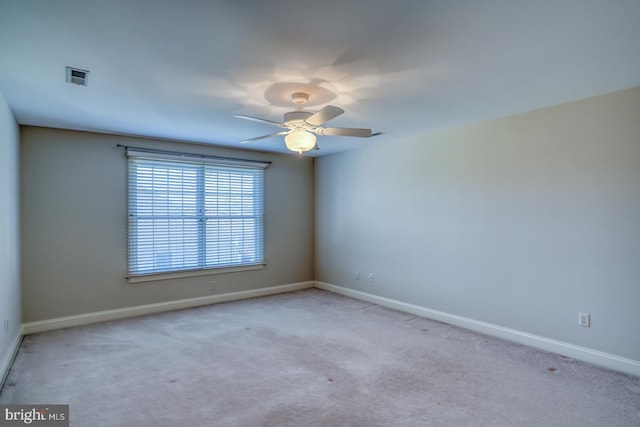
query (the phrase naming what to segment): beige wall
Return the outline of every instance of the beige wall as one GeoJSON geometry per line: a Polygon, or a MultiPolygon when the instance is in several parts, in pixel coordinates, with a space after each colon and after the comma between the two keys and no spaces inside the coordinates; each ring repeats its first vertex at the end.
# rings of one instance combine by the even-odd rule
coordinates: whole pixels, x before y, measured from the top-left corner
{"type": "Polygon", "coordinates": [[[609,353],[640,361],[640,162],[640,87],[558,106],[450,130],[409,141],[390,141],[359,150],[321,158],[316,161],[316,278],[321,281],[609,353]],[[592,328],[577,327],[577,315],[580,310],[592,314],[592,328]],[[365,279],[369,272],[375,272],[375,283],[365,279]],[[354,271],[361,271],[361,280],[355,279],[354,271]]]}
{"type": "Polygon", "coordinates": [[[19,128],[1,92],[0,94],[0,386],[2,382],[21,332],[20,252],[19,232],[20,228],[19,211],[19,128]]]}
{"type": "Polygon", "coordinates": [[[22,159],[23,276],[24,322],[28,322],[92,312],[265,287],[313,280],[313,159],[294,156],[241,151],[161,141],[23,126],[21,143],[22,159]],[[114,146],[120,144],[273,161],[265,174],[265,249],[266,267],[262,270],[132,284],[125,279],[127,265],[126,162],[124,151],[114,146]],[[209,290],[211,280],[216,280],[216,291],[209,290]]]}

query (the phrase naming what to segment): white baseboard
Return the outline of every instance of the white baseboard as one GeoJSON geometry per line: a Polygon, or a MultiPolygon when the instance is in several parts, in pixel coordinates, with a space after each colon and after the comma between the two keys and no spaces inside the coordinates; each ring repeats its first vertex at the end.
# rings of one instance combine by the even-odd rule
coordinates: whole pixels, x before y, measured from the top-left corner
{"type": "Polygon", "coordinates": [[[0,355],[1,359],[0,360],[0,391],[4,385],[10,369],[17,354],[21,344],[23,335],[21,330],[14,338],[4,355],[0,355]]]}
{"type": "Polygon", "coordinates": [[[440,321],[503,339],[559,354],[614,370],[640,377],[640,361],[635,360],[539,336],[516,330],[447,313],[355,290],[322,282],[315,282],[315,287],[376,304],[393,309],[440,321]]]}
{"type": "Polygon", "coordinates": [[[18,335],[2,360],[0,366],[0,379],[4,381],[21,342],[22,336],[36,333],[106,321],[218,303],[270,295],[315,287],[376,304],[393,309],[440,321],[500,338],[559,354],[614,370],[640,377],[640,361],[627,358],[539,336],[516,330],[447,313],[327,283],[310,281],[283,285],[207,296],[84,314],[51,319],[23,324],[22,334],[18,335]]]}
{"type": "Polygon", "coordinates": [[[57,318],[23,324],[23,334],[26,335],[70,327],[85,325],[100,322],[175,310],[219,303],[264,296],[310,288],[314,286],[314,282],[310,281],[263,288],[213,295],[131,307],[57,318]]]}

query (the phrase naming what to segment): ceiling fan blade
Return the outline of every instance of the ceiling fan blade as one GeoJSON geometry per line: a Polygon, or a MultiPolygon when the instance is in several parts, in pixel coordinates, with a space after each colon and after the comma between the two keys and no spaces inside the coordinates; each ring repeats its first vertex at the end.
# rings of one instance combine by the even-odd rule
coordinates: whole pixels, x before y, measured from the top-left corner
{"type": "Polygon", "coordinates": [[[239,142],[242,143],[246,143],[255,141],[268,138],[286,134],[290,132],[288,131],[280,131],[282,132],[278,132],[270,134],[252,138],[241,141],[239,142]]]}
{"type": "Polygon", "coordinates": [[[318,126],[344,113],[344,110],[338,107],[329,105],[308,117],[305,121],[309,124],[313,126],[318,126]]]}
{"type": "Polygon", "coordinates": [[[316,133],[320,135],[340,136],[361,137],[369,137],[373,135],[371,129],[349,128],[337,128],[331,127],[329,128],[317,128],[316,133]]]}
{"type": "Polygon", "coordinates": [[[234,117],[249,120],[272,125],[280,127],[286,127],[284,124],[268,120],[246,115],[234,115],[234,117]]]}

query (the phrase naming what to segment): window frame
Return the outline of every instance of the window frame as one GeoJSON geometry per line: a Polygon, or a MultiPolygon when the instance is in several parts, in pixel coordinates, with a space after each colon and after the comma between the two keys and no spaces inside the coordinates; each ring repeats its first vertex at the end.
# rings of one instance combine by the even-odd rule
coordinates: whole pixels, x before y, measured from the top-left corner
{"type": "MultiPolygon", "coordinates": [[[[146,149],[138,150],[127,147],[127,223],[127,271],[126,278],[131,283],[235,272],[255,270],[264,268],[266,264],[264,246],[264,198],[265,176],[264,169],[269,166],[270,162],[251,160],[225,158],[187,153],[180,153],[146,149]],[[198,176],[195,190],[198,200],[199,212],[192,218],[197,218],[198,223],[197,230],[198,265],[194,267],[186,266],[165,270],[135,271],[134,265],[137,261],[132,258],[138,255],[133,253],[137,244],[137,235],[134,231],[135,213],[131,203],[136,203],[137,189],[132,189],[140,177],[131,177],[134,172],[134,162],[144,163],[144,161],[164,163],[168,166],[179,167],[184,164],[186,169],[197,169],[198,176]],[[207,246],[211,244],[211,239],[207,239],[206,221],[216,218],[216,215],[208,215],[202,207],[207,196],[204,183],[205,176],[212,171],[228,173],[236,168],[241,175],[243,171],[258,175],[260,188],[251,192],[252,198],[259,197],[258,214],[248,215],[252,218],[259,218],[258,227],[259,236],[253,235],[260,247],[257,254],[262,256],[256,262],[223,264],[214,265],[207,264],[206,257],[207,246]]],[[[245,214],[239,216],[227,215],[231,218],[245,220],[245,214]]],[[[156,215],[161,217],[167,215],[156,215]]]]}

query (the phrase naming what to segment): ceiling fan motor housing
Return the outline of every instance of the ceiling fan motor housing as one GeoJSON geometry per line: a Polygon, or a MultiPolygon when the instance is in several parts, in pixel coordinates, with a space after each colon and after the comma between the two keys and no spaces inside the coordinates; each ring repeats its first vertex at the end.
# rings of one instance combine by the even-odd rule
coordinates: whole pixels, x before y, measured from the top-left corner
{"type": "Polygon", "coordinates": [[[284,118],[284,124],[288,126],[296,124],[298,122],[303,122],[314,113],[303,111],[293,111],[291,112],[285,113],[284,118]]]}

